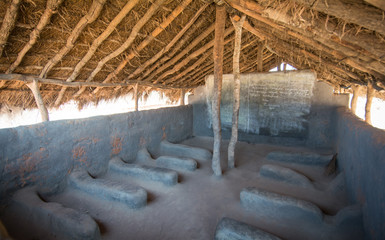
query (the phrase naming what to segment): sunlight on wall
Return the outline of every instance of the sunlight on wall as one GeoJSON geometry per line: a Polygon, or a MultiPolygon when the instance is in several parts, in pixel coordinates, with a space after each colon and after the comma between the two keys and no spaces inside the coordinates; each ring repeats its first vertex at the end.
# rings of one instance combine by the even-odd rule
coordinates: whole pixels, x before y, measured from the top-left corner
{"type": "MultiPolygon", "coordinates": [[[[372,103],[371,113],[372,121],[372,126],[377,127],[375,128],[385,129],[385,101],[374,97],[372,103]]],[[[356,115],[363,120],[365,119],[365,113],[366,97],[358,97],[357,104],[356,115]]],[[[350,100],[351,102],[352,95],[351,93],[350,96],[350,100]]]]}
{"type": "MultiPolygon", "coordinates": [[[[130,94],[112,101],[100,101],[98,105],[92,104],[86,106],[79,112],[77,105],[74,101],[64,104],[57,109],[49,109],[49,116],[51,121],[66,119],[74,119],[85,118],[100,115],[107,115],[127,112],[134,111],[134,103],[132,95],[130,94]]],[[[10,128],[25,125],[35,124],[41,122],[41,117],[38,109],[26,110],[20,109],[15,109],[7,110],[3,109],[0,113],[0,128],[10,128]]],[[[170,103],[169,99],[161,95],[159,92],[152,91],[146,101],[139,97],[139,110],[144,110],[153,109],[170,106],[175,106],[179,104],[179,102],[175,103],[170,103]]]]}

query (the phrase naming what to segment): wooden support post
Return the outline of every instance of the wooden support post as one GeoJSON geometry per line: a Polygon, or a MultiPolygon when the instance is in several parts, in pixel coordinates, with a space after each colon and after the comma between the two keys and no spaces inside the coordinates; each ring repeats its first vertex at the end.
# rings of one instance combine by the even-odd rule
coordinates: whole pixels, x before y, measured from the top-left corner
{"type": "Polygon", "coordinates": [[[213,153],[212,164],[212,169],[215,175],[218,176],[222,175],[222,172],[220,164],[221,131],[220,111],[221,91],[222,87],[223,67],[223,60],[224,40],[224,36],[226,17],[226,9],[224,5],[216,5],[216,11],[215,32],[213,56],[214,62],[214,84],[212,106],[212,116],[214,139],[213,153]]]}
{"type": "Polygon", "coordinates": [[[259,72],[263,72],[263,54],[264,46],[261,42],[258,46],[257,59],[257,71],[259,72]]]}
{"type": "Polygon", "coordinates": [[[365,107],[365,121],[370,124],[372,124],[371,119],[371,107],[374,94],[374,89],[371,81],[368,81],[367,90],[367,101],[365,107]]]}
{"type": "Polygon", "coordinates": [[[48,121],[49,121],[49,116],[48,111],[44,104],[39,88],[38,82],[39,81],[35,80],[30,83],[26,84],[31,90],[34,96],[37,106],[40,111],[41,117],[43,122],[48,121]]]}
{"type": "Polygon", "coordinates": [[[356,84],[352,85],[353,95],[351,101],[351,109],[352,113],[356,114],[357,102],[360,88],[359,85],[354,85],[356,84]]]}
{"type": "Polygon", "coordinates": [[[278,57],[276,58],[277,64],[277,71],[280,72],[281,70],[281,65],[282,61],[280,57],[278,57]]]}
{"type": "Polygon", "coordinates": [[[133,86],[134,94],[134,99],[135,107],[135,111],[138,111],[138,83],[137,83],[133,86]]]}
{"type": "Polygon", "coordinates": [[[232,126],[232,132],[228,148],[228,168],[235,168],[235,149],[238,138],[238,120],[239,116],[240,98],[240,65],[239,61],[241,49],[241,45],[242,27],[246,17],[244,14],[241,19],[236,20],[232,18],[231,19],[233,25],[235,30],[235,39],[233,59],[233,70],[234,80],[233,99],[234,97],[233,103],[232,126]]]}
{"type": "Polygon", "coordinates": [[[185,105],[185,89],[181,89],[180,106],[181,104],[182,106],[185,105]]]}
{"type": "Polygon", "coordinates": [[[287,67],[287,63],[284,63],[283,66],[283,71],[286,72],[287,67]]]}

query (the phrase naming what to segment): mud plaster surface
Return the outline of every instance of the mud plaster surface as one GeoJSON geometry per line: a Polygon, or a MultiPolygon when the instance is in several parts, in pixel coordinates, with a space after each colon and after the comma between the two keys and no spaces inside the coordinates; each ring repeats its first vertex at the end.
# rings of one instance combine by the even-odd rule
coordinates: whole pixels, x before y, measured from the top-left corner
{"type": "MultiPolygon", "coordinates": [[[[221,156],[224,175],[219,178],[213,176],[210,162],[199,161],[199,167],[195,172],[179,171],[179,183],[174,186],[165,186],[160,183],[154,183],[147,181],[142,181],[129,177],[122,177],[118,175],[106,175],[105,178],[112,178],[124,182],[137,184],[147,190],[149,197],[146,207],[136,210],[131,210],[122,204],[100,200],[95,197],[74,190],[68,189],[62,193],[51,197],[46,200],[60,202],[65,206],[70,207],[89,214],[96,220],[100,227],[103,239],[213,239],[216,226],[222,217],[228,217],[251,224],[285,239],[317,239],[321,234],[309,224],[296,221],[284,222],[272,219],[258,217],[255,213],[247,211],[241,206],[239,194],[243,188],[253,186],[277,192],[299,197],[317,204],[325,214],[333,215],[348,203],[343,194],[339,196],[326,194],[322,191],[302,188],[288,185],[260,178],[258,173],[261,165],[267,163],[265,157],[269,152],[278,150],[299,151],[309,151],[303,148],[283,147],[275,145],[238,143],[236,150],[236,169],[226,170],[227,142],[223,142],[221,156]]],[[[292,168],[304,173],[315,182],[315,186],[322,190],[332,178],[322,177],[322,170],[316,170],[310,167],[300,167],[292,164],[292,168]]],[[[182,143],[187,145],[201,147],[211,150],[212,138],[200,137],[186,140],[182,143]]]]}

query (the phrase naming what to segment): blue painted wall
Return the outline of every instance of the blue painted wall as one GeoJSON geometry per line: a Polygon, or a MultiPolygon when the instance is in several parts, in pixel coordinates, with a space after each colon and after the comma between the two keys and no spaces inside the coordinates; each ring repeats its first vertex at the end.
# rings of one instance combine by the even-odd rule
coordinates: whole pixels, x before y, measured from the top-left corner
{"type": "Polygon", "coordinates": [[[367,239],[385,239],[385,144],[385,131],[380,129],[375,128],[367,124],[355,116],[348,110],[344,108],[340,108],[337,112],[337,133],[336,146],[338,154],[338,158],[339,168],[345,171],[347,188],[349,194],[349,198],[352,203],[361,203],[363,208],[363,213],[365,233],[367,239]]]}
{"type": "Polygon", "coordinates": [[[68,120],[49,122],[33,125],[0,130],[0,199],[4,198],[5,194],[12,192],[17,189],[32,184],[37,185],[44,191],[51,192],[60,191],[65,185],[66,176],[76,168],[84,168],[94,175],[100,174],[105,170],[110,158],[117,155],[127,161],[134,160],[139,149],[147,147],[150,152],[156,153],[161,139],[166,139],[171,142],[178,142],[192,136],[192,106],[177,107],[104,116],[75,120],[68,120]]]}

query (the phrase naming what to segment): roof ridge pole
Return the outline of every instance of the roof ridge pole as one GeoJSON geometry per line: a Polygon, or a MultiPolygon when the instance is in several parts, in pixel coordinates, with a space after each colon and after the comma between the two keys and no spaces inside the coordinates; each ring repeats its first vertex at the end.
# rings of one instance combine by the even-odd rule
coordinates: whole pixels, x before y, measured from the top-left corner
{"type": "Polygon", "coordinates": [[[13,72],[19,65],[22,61],[24,57],[27,53],[34,45],[39,37],[41,32],[46,26],[46,25],[50,23],[50,20],[53,14],[57,12],[57,9],[62,2],[64,0],[48,0],[46,8],[37,25],[32,31],[30,34],[30,38],[23,48],[18,54],[17,58],[12,64],[6,71],[5,73],[8,74],[13,72]]]}
{"type": "Polygon", "coordinates": [[[374,94],[374,90],[372,81],[370,80],[369,79],[367,86],[367,99],[365,107],[365,121],[369,124],[371,125],[372,124],[371,119],[371,110],[372,102],[374,94]]]}
{"type": "MultiPolygon", "coordinates": [[[[71,75],[67,78],[66,82],[70,82],[74,81],[79,74],[81,70],[92,57],[97,50],[100,45],[104,42],[116,28],[116,27],[126,16],[131,10],[139,1],[140,0],[129,0],[123,8],[115,17],[109,24],[105,30],[94,40],[91,46],[85,56],[79,61],[75,67],[75,68],[71,75]]],[[[67,87],[63,87],[59,93],[59,94],[55,102],[55,106],[59,106],[64,95],[67,87]]]]}
{"type": "Polygon", "coordinates": [[[30,83],[25,84],[29,87],[32,92],[35,99],[36,104],[40,112],[41,116],[43,122],[48,121],[49,121],[49,116],[47,108],[45,107],[43,99],[39,89],[38,81],[36,80],[34,80],[30,83]]]}
{"type": "Polygon", "coordinates": [[[242,15],[242,17],[237,19],[231,18],[231,21],[234,27],[235,31],[234,47],[233,62],[233,73],[234,77],[233,90],[233,104],[232,125],[232,129],[230,141],[228,147],[228,168],[230,169],[235,167],[235,150],[236,144],[238,140],[238,122],[239,118],[240,98],[240,55],[241,51],[242,31],[242,27],[246,17],[246,15],[242,15]]]}
{"type": "Polygon", "coordinates": [[[223,59],[224,41],[224,37],[226,17],[226,9],[224,5],[217,3],[216,8],[215,33],[215,39],[213,52],[214,66],[214,86],[213,90],[212,111],[212,121],[214,137],[212,167],[215,176],[221,176],[222,172],[220,162],[221,132],[220,108],[221,96],[222,83],[223,73],[223,59]]]}
{"type": "Polygon", "coordinates": [[[72,31],[69,37],[67,38],[66,45],[62,47],[56,55],[48,61],[42,70],[39,76],[41,78],[46,78],[49,71],[73,48],[75,43],[82,32],[86,26],[94,22],[98,17],[104,5],[107,0],[94,0],[86,15],[83,16],[79,21],[72,31]]]}

